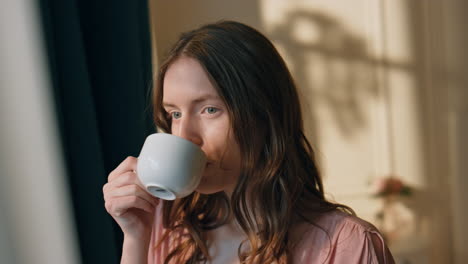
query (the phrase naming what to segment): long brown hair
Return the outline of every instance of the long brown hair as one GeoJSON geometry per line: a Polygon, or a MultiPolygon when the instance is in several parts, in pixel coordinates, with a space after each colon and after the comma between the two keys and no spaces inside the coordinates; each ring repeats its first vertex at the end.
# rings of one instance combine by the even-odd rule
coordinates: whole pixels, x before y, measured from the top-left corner
{"type": "Polygon", "coordinates": [[[241,174],[230,201],[223,192],[210,195],[201,194],[196,192],[189,196],[175,201],[164,201],[163,225],[170,232],[177,230],[187,230],[188,237],[170,253],[165,262],[175,258],[177,263],[192,263],[210,259],[206,242],[205,231],[217,228],[226,222],[231,212],[248,237],[249,247],[248,251],[241,251],[242,245],[239,246],[238,252],[241,263],[291,263],[290,231],[295,217],[313,224],[315,215],[338,209],[354,214],[352,210],[346,206],[326,201],[322,181],[315,161],[313,149],[304,134],[303,122],[298,94],[294,81],[285,63],[271,42],[263,35],[249,26],[234,21],[223,21],[216,23],[205,25],[197,29],[183,34],[170,51],[165,61],[161,65],[154,91],[153,103],[155,124],[166,132],[171,132],[171,124],[162,105],[163,95],[163,82],[168,66],[183,55],[197,60],[205,70],[225,104],[230,118],[232,129],[241,151],[241,174]]]}

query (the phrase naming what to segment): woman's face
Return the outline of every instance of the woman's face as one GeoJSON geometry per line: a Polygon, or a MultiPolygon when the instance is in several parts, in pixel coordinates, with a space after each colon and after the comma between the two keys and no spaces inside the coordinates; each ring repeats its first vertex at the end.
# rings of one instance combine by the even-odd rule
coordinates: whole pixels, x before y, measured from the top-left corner
{"type": "Polygon", "coordinates": [[[163,86],[163,105],[172,122],[172,134],[187,139],[199,146],[206,153],[208,160],[203,177],[197,191],[204,194],[210,194],[223,191],[231,195],[240,172],[240,154],[239,147],[234,137],[227,109],[208,77],[202,66],[194,59],[187,57],[181,57],[170,65],[165,75],[163,86]]]}

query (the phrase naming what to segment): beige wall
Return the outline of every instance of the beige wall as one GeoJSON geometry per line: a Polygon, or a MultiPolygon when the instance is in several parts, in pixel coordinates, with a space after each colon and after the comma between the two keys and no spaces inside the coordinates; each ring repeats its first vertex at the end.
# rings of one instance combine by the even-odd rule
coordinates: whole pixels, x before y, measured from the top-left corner
{"type": "Polygon", "coordinates": [[[170,46],[174,43],[182,32],[193,29],[205,23],[217,21],[223,19],[237,20],[243,22],[261,29],[261,24],[259,15],[259,2],[247,0],[231,1],[207,0],[198,1],[182,0],[175,1],[149,0],[154,37],[157,46],[156,53],[156,61],[163,59],[165,54],[170,46]]]}
{"type": "Polygon", "coordinates": [[[466,64],[461,43],[467,43],[462,26],[462,0],[437,1],[385,0],[357,0],[351,1],[335,0],[283,1],[266,0],[256,1],[172,1],[159,0],[151,2],[156,55],[159,60],[181,32],[205,23],[223,19],[234,19],[248,24],[265,33],[276,45],[286,60],[299,86],[302,95],[308,136],[317,150],[329,197],[352,206],[360,216],[392,234],[389,245],[400,263],[407,259],[413,263],[461,263],[467,257],[461,248],[467,244],[468,230],[462,223],[468,222],[467,212],[462,207],[468,200],[464,187],[468,186],[466,176],[467,140],[462,137],[468,132],[467,105],[466,78],[464,71],[466,64]],[[377,221],[376,214],[382,207],[382,200],[371,198],[369,182],[386,175],[396,175],[415,188],[415,194],[411,198],[398,201],[392,205],[390,216],[384,223],[377,221]]]}

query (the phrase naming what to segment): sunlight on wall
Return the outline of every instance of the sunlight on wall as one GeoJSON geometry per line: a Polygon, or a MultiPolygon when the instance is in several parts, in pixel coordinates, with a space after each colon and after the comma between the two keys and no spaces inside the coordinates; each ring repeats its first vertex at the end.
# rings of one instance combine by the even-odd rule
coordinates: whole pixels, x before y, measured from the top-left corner
{"type": "Polygon", "coordinates": [[[399,262],[424,263],[450,263],[450,236],[444,235],[451,232],[434,212],[450,213],[443,203],[448,196],[447,191],[440,193],[443,188],[430,168],[434,148],[429,138],[432,133],[428,124],[432,117],[427,113],[428,107],[434,107],[429,100],[434,94],[429,85],[428,77],[435,71],[427,65],[432,55],[426,40],[432,32],[427,32],[427,11],[432,6],[412,3],[406,0],[388,1],[330,1],[326,0],[304,1],[276,1],[262,0],[260,8],[263,27],[284,56],[301,90],[306,120],[307,135],[317,148],[327,191],[330,197],[353,207],[360,216],[376,224],[386,234],[399,262]],[[416,190],[412,197],[399,199],[387,204],[381,199],[372,198],[369,183],[384,176],[396,176],[416,190]],[[378,216],[383,209],[386,216],[383,220],[378,216]]]}
{"type": "MultiPolygon", "coordinates": [[[[276,1],[274,6],[271,1],[263,1],[261,11],[266,32],[280,48],[288,63],[303,95],[307,134],[317,148],[328,191],[337,199],[353,203],[349,198],[350,196],[361,201],[353,205],[360,214],[370,219],[379,206],[372,200],[368,199],[368,181],[377,176],[388,174],[383,169],[389,165],[378,167],[375,163],[375,146],[383,138],[372,136],[377,134],[373,108],[378,107],[385,103],[377,86],[377,74],[374,65],[376,59],[369,56],[368,49],[371,44],[366,37],[368,28],[367,7],[365,1],[344,2],[340,1],[298,1],[292,2],[276,1]]],[[[387,151],[379,155],[385,157],[387,151]]]]}

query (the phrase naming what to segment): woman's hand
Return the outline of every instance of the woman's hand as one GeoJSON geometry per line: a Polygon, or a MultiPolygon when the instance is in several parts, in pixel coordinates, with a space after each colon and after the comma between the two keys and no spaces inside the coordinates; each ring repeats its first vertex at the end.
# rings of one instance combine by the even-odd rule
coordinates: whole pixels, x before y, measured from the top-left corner
{"type": "Polygon", "coordinates": [[[136,174],[137,158],[129,156],[114,170],[109,174],[107,183],[103,186],[103,190],[106,210],[114,219],[123,231],[125,237],[144,241],[150,238],[155,208],[160,201],[146,192],[143,188],[136,174]]]}

